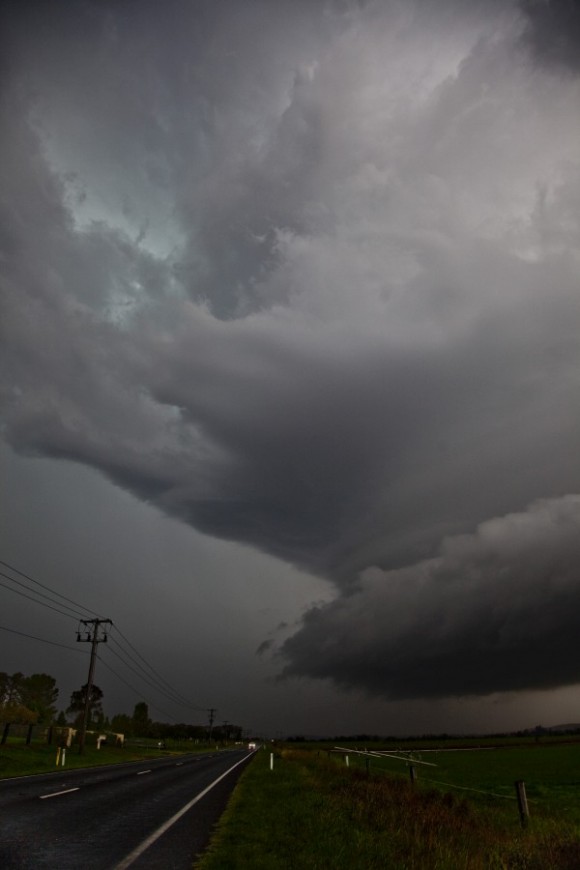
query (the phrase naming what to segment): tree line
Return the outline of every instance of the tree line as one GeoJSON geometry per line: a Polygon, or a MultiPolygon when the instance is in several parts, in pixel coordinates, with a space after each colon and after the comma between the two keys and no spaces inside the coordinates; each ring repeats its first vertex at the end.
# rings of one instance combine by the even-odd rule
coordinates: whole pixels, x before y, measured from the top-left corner
{"type": "MultiPolygon", "coordinates": [[[[53,724],[77,728],[81,725],[87,694],[87,684],[72,693],[66,710],[57,713],[57,702],[59,694],[55,678],[44,673],[27,676],[19,672],[12,674],[0,672],[0,723],[49,726],[53,724]]],[[[93,683],[89,699],[87,729],[120,733],[130,738],[143,738],[187,740],[205,740],[209,734],[206,726],[186,723],[169,723],[153,721],[150,717],[147,703],[141,701],[135,705],[132,715],[119,713],[110,719],[103,713],[103,691],[93,683]]],[[[229,724],[213,727],[212,736],[215,741],[240,740],[242,736],[242,727],[229,724]]]]}

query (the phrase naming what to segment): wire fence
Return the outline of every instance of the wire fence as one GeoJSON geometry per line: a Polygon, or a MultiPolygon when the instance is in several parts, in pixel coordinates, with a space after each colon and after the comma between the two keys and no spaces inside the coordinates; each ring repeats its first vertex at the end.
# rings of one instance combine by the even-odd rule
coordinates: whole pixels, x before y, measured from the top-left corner
{"type": "MultiPolygon", "coordinates": [[[[437,779],[426,776],[422,773],[420,780],[422,784],[467,792],[494,799],[505,800],[517,803],[522,827],[528,826],[529,818],[529,804],[537,804],[538,802],[527,798],[525,783],[521,780],[514,781],[515,794],[501,794],[497,792],[437,779]]],[[[367,772],[370,772],[370,760],[389,759],[395,759],[405,764],[409,770],[411,782],[415,784],[417,780],[416,768],[429,768],[438,767],[437,763],[424,761],[411,751],[401,751],[361,750],[344,747],[336,746],[330,752],[343,755],[348,766],[351,755],[360,762],[365,761],[367,772]]],[[[379,767],[380,772],[401,776],[402,774],[389,768],[379,767]]],[[[483,747],[484,750],[493,747],[483,747]]]]}

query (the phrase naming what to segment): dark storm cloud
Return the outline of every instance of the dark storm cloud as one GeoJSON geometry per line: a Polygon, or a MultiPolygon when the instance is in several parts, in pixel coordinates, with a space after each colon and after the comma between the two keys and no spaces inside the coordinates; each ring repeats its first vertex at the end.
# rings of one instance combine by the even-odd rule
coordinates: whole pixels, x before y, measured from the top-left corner
{"type": "MultiPolygon", "coordinates": [[[[439,5],[247,4],[175,4],[169,17],[155,4],[138,17],[109,4],[73,4],[58,29],[38,10],[35,29],[23,13],[13,14],[7,78],[1,94],[2,325],[4,437],[20,452],[70,459],[92,466],[143,500],[213,536],[249,544],[332,580],[340,597],[327,609],[313,612],[285,650],[289,673],[317,673],[315,631],[336,633],[333,614],[359,632],[353,602],[365,603],[364,582],[389,591],[395,569],[415,589],[417,565],[438,552],[441,541],[535,501],[580,491],[577,395],[579,304],[577,275],[580,189],[578,83],[534,67],[520,37],[525,24],[515,7],[439,5]]],[[[469,654],[474,676],[469,689],[461,672],[455,691],[490,691],[481,653],[461,613],[448,636],[450,655],[469,654]]],[[[367,681],[355,648],[348,683],[396,693],[375,667],[367,681]]],[[[423,618],[418,604],[417,622],[404,637],[413,692],[428,691],[418,678],[415,633],[423,618]]],[[[451,659],[440,650],[443,691],[453,692],[451,659]]],[[[505,612],[520,581],[515,566],[506,580],[505,612]]],[[[487,613],[490,587],[482,581],[473,594],[487,613]]],[[[443,584],[429,584],[434,610],[444,605],[443,584]]],[[[517,667],[496,685],[523,685],[517,667]]],[[[555,537],[545,536],[546,565],[554,557],[555,537]]],[[[549,595],[539,577],[530,593],[549,595]]],[[[338,680],[336,663],[329,659],[326,675],[338,680]]],[[[521,610],[528,629],[536,611],[521,610]]],[[[395,597],[406,600],[402,581],[395,597]]]]}
{"type": "Polygon", "coordinates": [[[310,611],[305,617],[301,630],[282,646],[281,655],[290,660],[285,676],[307,675],[330,679],[343,688],[358,688],[392,699],[470,695],[529,689],[550,689],[579,681],[580,661],[578,652],[580,576],[580,496],[571,496],[535,503],[524,513],[510,515],[481,524],[476,533],[445,539],[439,557],[388,573],[371,567],[362,576],[356,593],[310,611]]]}
{"type": "Polygon", "coordinates": [[[524,39],[530,46],[537,61],[553,69],[580,71],[580,6],[576,0],[521,0],[521,6],[528,20],[524,35],[524,39]]]}
{"type": "Polygon", "coordinates": [[[271,638],[260,643],[255,653],[260,656],[271,650],[274,644],[274,642],[271,638]]]}

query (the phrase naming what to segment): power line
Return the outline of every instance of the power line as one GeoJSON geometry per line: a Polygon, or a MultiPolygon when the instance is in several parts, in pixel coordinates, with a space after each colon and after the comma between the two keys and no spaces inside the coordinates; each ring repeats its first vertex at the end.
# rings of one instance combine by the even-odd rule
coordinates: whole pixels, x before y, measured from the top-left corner
{"type": "Polygon", "coordinates": [[[114,626],[119,634],[127,644],[152,673],[156,677],[178,698],[183,705],[191,707],[192,709],[200,711],[205,710],[205,708],[195,706],[183,696],[151,665],[144,658],[117,626],[114,626]]]}
{"type": "MultiPolygon", "coordinates": [[[[71,614],[43,602],[27,594],[5,584],[0,582],[0,587],[4,588],[29,600],[68,618],[78,621],[78,616],[72,616],[71,614]]],[[[7,577],[7,579],[12,580],[11,578],[1,572],[0,571],[1,576],[7,577]]]]}
{"type": "MultiPolygon", "coordinates": [[[[135,692],[138,697],[143,697],[142,693],[121,676],[98,655],[98,659],[102,665],[117,677],[122,683],[135,692]]],[[[165,716],[177,723],[178,721],[176,718],[149,701],[147,698],[143,698],[151,708],[156,710],[165,716]]]]}
{"type": "Polygon", "coordinates": [[[0,564],[24,578],[46,590],[83,611],[83,615],[88,612],[96,616],[100,616],[95,611],[85,607],[72,599],[62,594],[15,567],[0,559],[0,564]]]}
{"type": "Polygon", "coordinates": [[[136,666],[140,672],[135,671],[120,655],[110,648],[112,653],[116,655],[138,676],[146,682],[153,688],[165,695],[169,699],[181,706],[187,706],[193,709],[200,710],[205,709],[196,707],[185,699],[165,681],[153,675],[157,672],[150,673],[146,671],[136,658],[129,653],[113,636],[111,640],[136,666]]]}
{"type": "MultiPolygon", "coordinates": [[[[91,654],[86,650],[70,646],[7,627],[8,626],[0,625],[0,630],[23,637],[85,655],[91,654]]],[[[143,698],[142,692],[126,680],[120,675],[106,662],[100,656],[96,656],[102,665],[114,675],[118,679],[134,692],[138,696],[143,698]]],[[[144,698],[150,707],[177,723],[178,719],[151,702],[148,698],[144,698]]]]}
{"type": "MultiPolygon", "coordinates": [[[[0,571],[0,576],[21,587],[31,595],[0,582],[0,586],[29,600],[68,618],[77,620],[83,617],[87,612],[97,615],[95,611],[82,605],[10,564],[0,559],[0,564],[56,597],[67,603],[63,604],[42,592],[38,592],[15,578],[0,571]],[[39,600],[39,597],[46,599],[46,602],[39,600]]],[[[139,670],[135,670],[116,650],[111,650],[132,672],[152,688],[164,695],[167,699],[180,706],[184,706],[196,711],[207,711],[208,708],[201,707],[193,704],[169,683],[140,653],[119,628],[115,626],[118,634],[143,665],[127,650],[121,642],[111,636],[111,639],[134,664],[139,670]]],[[[46,641],[67,649],[76,649],[62,644],[46,641]]],[[[31,638],[43,640],[30,635],[31,638]]]]}
{"type": "Polygon", "coordinates": [[[146,677],[141,674],[134,668],[116,651],[109,647],[109,651],[114,655],[130,670],[139,678],[148,684],[152,688],[164,695],[169,700],[181,706],[184,706],[180,699],[169,694],[168,692],[152,682],[146,677]]]}
{"type": "MultiPolygon", "coordinates": [[[[150,680],[152,675],[145,669],[133,655],[129,652],[112,636],[110,639],[112,643],[119,647],[128,658],[134,663],[138,670],[142,672],[141,678],[144,679],[150,680]]],[[[154,677],[155,682],[159,688],[164,684],[155,678],[154,677]]]]}
{"type": "MultiPolygon", "coordinates": [[[[78,619],[80,617],[85,615],[81,611],[77,611],[67,605],[62,605],[44,593],[35,591],[25,584],[1,571],[0,570],[0,575],[11,582],[33,593],[33,595],[42,597],[51,602],[52,605],[57,604],[65,608],[75,614],[74,618],[78,619]]],[[[37,600],[37,598],[32,598],[36,603],[43,604],[43,602],[37,600]]],[[[17,592],[18,591],[1,584],[5,588],[9,589],[12,591],[17,592]]],[[[56,610],[62,614],[70,616],[70,614],[66,614],[61,610],[56,610]]],[[[20,595],[24,593],[16,593],[20,595]]]]}
{"type": "Polygon", "coordinates": [[[87,651],[83,650],[56,642],[47,639],[32,635],[0,625],[0,630],[6,631],[29,639],[33,639],[41,642],[79,653],[88,654],[87,651]]]}

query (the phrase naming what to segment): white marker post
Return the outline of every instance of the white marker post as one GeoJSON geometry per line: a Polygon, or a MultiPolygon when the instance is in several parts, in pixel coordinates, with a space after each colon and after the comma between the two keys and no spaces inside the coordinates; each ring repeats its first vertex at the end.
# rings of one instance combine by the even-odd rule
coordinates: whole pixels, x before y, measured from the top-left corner
{"type": "Polygon", "coordinates": [[[272,753],[270,753],[270,770],[273,770],[274,766],[274,754],[272,753]]]}

